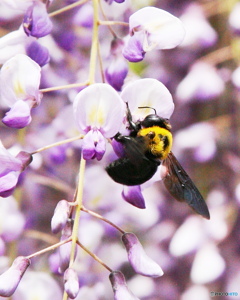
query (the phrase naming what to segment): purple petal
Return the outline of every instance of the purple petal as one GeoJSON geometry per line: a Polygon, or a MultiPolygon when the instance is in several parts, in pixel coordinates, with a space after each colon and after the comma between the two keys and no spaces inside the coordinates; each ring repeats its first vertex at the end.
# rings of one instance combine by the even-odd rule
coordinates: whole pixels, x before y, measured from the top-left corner
{"type": "Polygon", "coordinates": [[[145,276],[154,277],[158,277],[163,275],[163,272],[160,266],[154,261],[149,257],[148,257],[143,248],[137,237],[132,233],[126,233],[122,236],[122,240],[126,248],[128,254],[128,258],[131,265],[135,271],[137,273],[145,276]]]}
{"type": "Polygon", "coordinates": [[[135,35],[130,37],[123,49],[122,53],[123,55],[128,61],[133,62],[137,62],[142,61],[145,55],[142,44],[142,35],[135,34],[135,35]]]}
{"type": "Polygon", "coordinates": [[[139,208],[144,209],[146,208],[145,203],[145,201],[142,194],[140,186],[124,186],[122,194],[123,199],[134,206],[139,208]]]}
{"type": "Polygon", "coordinates": [[[33,158],[31,154],[27,152],[23,151],[22,151],[18,153],[16,157],[18,159],[21,161],[22,165],[21,171],[24,171],[27,166],[31,163],[33,158]]]}
{"type": "Polygon", "coordinates": [[[105,144],[105,140],[101,133],[99,131],[95,130],[90,130],[85,136],[83,140],[83,144],[82,148],[83,154],[83,158],[86,160],[97,158],[97,160],[101,160],[105,152],[106,145],[105,144]]]}
{"type": "Polygon", "coordinates": [[[2,197],[6,197],[10,196],[15,188],[19,178],[20,172],[12,171],[11,171],[5,175],[0,177],[0,196],[2,197]]]}
{"type": "Polygon", "coordinates": [[[114,300],[139,300],[128,288],[123,274],[119,271],[114,271],[110,273],[109,278],[113,289],[114,295],[114,300]]]}
{"type": "Polygon", "coordinates": [[[121,91],[123,84],[128,72],[128,66],[125,60],[121,57],[116,57],[118,58],[113,58],[110,65],[109,66],[106,70],[105,73],[106,78],[109,84],[118,91],[121,91]]]}
{"type": "Polygon", "coordinates": [[[46,10],[46,4],[45,6],[42,2],[36,1],[34,1],[33,6],[29,7],[24,17],[23,23],[23,27],[25,31],[25,33],[29,36],[33,36],[39,38],[48,35],[52,30],[53,25],[50,19],[46,10]]]}
{"type": "Polygon", "coordinates": [[[15,291],[18,286],[19,283],[26,270],[30,264],[30,260],[24,257],[19,257],[14,260],[14,261],[11,267],[1,275],[0,276],[0,296],[6,297],[10,297],[15,291]]]}
{"type": "Polygon", "coordinates": [[[78,25],[79,26],[87,28],[92,28],[93,24],[93,6],[89,3],[85,3],[87,4],[82,5],[74,17],[74,23],[78,25]]]}
{"type": "Polygon", "coordinates": [[[5,125],[12,128],[16,128],[18,129],[26,127],[31,121],[31,114],[30,116],[31,111],[29,106],[25,101],[19,100],[13,106],[6,114],[2,121],[5,125]]]}
{"type": "Polygon", "coordinates": [[[27,55],[33,60],[41,67],[48,63],[50,59],[49,53],[48,49],[40,44],[36,41],[35,41],[28,45],[28,46],[26,50],[27,51],[27,55]]]}

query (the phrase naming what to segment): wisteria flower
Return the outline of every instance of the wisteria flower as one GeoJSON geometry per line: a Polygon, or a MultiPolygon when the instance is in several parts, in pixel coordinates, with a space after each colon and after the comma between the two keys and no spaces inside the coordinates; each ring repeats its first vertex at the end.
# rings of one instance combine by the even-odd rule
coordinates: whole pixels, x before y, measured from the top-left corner
{"type": "Polygon", "coordinates": [[[226,268],[226,263],[224,259],[219,252],[219,251],[215,244],[211,242],[209,242],[209,243],[203,246],[197,253],[194,259],[190,275],[193,282],[197,284],[205,284],[213,281],[220,277],[226,268]]]}
{"type": "Polygon", "coordinates": [[[17,30],[13,31],[0,38],[0,63],[3,64],[9,59],[15,55],[20,54],[25,54],[25,47],[28,38],[25,33],[22,26],[17,30]]]}
{"type": "Polygon", "coordinates": [[[10,268],[2,274],[0,276],[0,296],[6,297],[10,297],[15,291],[19,284],[21,279],[29,265],[30,265],[30,261],[28,258],[22,257],[17,257],[10,268]]]}
{"type": "Polygon", "coordinates": [[[50,59],[49,52],[47,48],[36,41],[34,41],[27,45],[26,50],[27,55],[33,60],[38,63],[40,67],[41,67],[48,63],[50,59]]]}
{"type": "Polygon", "coordinates": [[[24,17],[23,23],[23,27],[25,32],[28,36],[33,36],[39,38],[48,35],[51,31],[53,26],[46,9],[46,5],[40,1],[34,1],[32,5],[28,8],[24,17]]]}
{"type": "Polygon", "coordinates": [[[175,147],[176,151],[175,152],[177,156],[181,156],[186,149],[192,149],[195,159],[200,162],[204,162],[209,160],[213,158],[216,152],[217,148],[216,144],[217,132],[213,125],[205,122],[194,124],[186,128],[179,130],[176,134],[174,138],[175,147]]]}
{"type": "Polygon", "coordinates": [[[79,282],[77,272],[72,268],[68,268],[64,273],[64,288],[70,299],[75,299],[79,291],[79,282]]]}
{"type": "Polygon", "coordinates": [[[160,266],[147,255],[137,237],[132,233],[126,233],[122,236],[122,240],[126,248],[128,254],[128,258],[131,265],[132,266],[136,273],[146,276],[153,277],[158,277],[163,275],[163,272],[160,266]]]}
{"type": "Polygon", "coordinates": [[[118,91],[121,91],[123,84],[128,72],[128,66],[126,60],[122,57],[122,53],[123,41],[119,39],[114,39],[111,44],[111,48],[109,60],[109,64],[105,71],[105,75],[108,82],[108,83],[118,91]]]}
{"type": "Polygon", "coordinates": [[[200,47],[205,48],[213,46],[217,42],[218,37],[216,32],[210,24],[204,14],[203,10],[200,5],[194,4],[191,3],[187,8],[183,15],[180,18],[186,30],[186,35],[183,41],[180,46],[194,48],[200,47]]]}
{"type": "Polygon", "coordinates": [[[230,26],[235,33],[239,34],[240,32],[240,23],[239,19],[240,7],[240,3],[238,2],[237,1],[233,8],[229,16],[229,17],[228,21],[230,26]]]}
{"type": "Polygon", "coordinates": [[[0,234],[1,240],[5,245],[5,242],[10,242],[16,240],[22,233],[24,229],[25,223],[25,218],[23,214],[19,209],[17,201],[12,197],[8,197],[8,198],[1,199],[0,204],[0,234]]]}
{"type": "MultiPolygon", "coordinates": [[[[59,255],[60,261],[59,273],[62,273],[68,268],[69,264],[71,249],[72,242],[68,242],[59,247],[59,255]]],[[[68,220],[67,224],[65,226],[62,231],[61,236],[61,241],[67,240],[72,234],[72,220],[68,220]]],[[[75,250],[75,257],[77,253],[77,247],[75,250]]]]}
{"type": "Polygon", "coordinates": [[[185,103],[191,101],[198,99],[198,100],[207,101],[218,96],[222,94],[225,88],[224,80],[220,76],[215,68],[209,64],[202,62],[196,62],[191,68],[189,72],[186,76],[179,84],[176,91],[176,94],[180,101],[185,103]]]}
{"type": "Polygon", "coordinates": [[[121,97],[123,101],[127,103],[132,115],[134,122],[142,120],[149,114],[154,114],[154,111],[150,108],[156,109],[156,114],[164,118],[169,118],[172,114],[174,109],[174,105],[171,94],[164,84],[159,81],[155,79],[149,78],[145,78],[134,81],[126,85],[121,93],[121,97]],[[140,107],[144,107],[146,106],[151,107],[149,108],[138,108],[140,107]]]}
{"type": "Polygon", "coordinates": [[[2,67],[0,75],[1,95],[2,100],[11,108],[6,114],[2,121],[6,125],[10,127],[17,128],[22,128],[28,125],[31,121],[31,109],[35,107],[40,104],[41,99],[42,95],[39,91],[40,80],[41,74],[41,69],[39,65],[27,56],[23,54],[18,54],[12,58],[7,61],[2,67]]]}
{"type": "Polygon", "coordinates": [[[90,86],[79,92],[74,101],[74,110],[75,118],[81,133],[86,134],[83,140],[83,145],[82,147],[84,159],[92,159],[96,157],[98,161],[101,160],[105,152],[105,138],[111,138],[118,132],[122,124],[124,113],[124,103],[116,91],[108,84],[98,83],[90,86]]]}
{"type": "Polygon", "coordinates": [[[14,11],[14,10],[18,11],[23,12],[31,5],[32,5],[33,1],[36,1],[34,0],[22,0],[18,1],[14,0],[4,0],[0,1],[2,2],[14,11]]]}
{"type": "Polygon", "coordinates": [[[124,186],[123,188],[122,195],[123,199],[134,206],[139,208],[144,209],[146,208],[145,201],[141,191],[141,187],[138,185],[136,186],[124,186]]]}
{"type": "Polygon", "coordinates": [[[233,72],[231,78],[233,84],[239,89],[240,89],[240,67],[238,66],[233,72]]]}
{"type": "Polygon", "coordinates": [[[26,272],[21,281],[17,289],[12,298],[14,300],[41,299],[50,300],[53,299],[61,299],[62,297],[62,290],[59,285],[58,283],[48,272],[32,271],[28,270],[30,271],[26,272]]]}
{"type": "Polygon", "coordinates": [[[123,50],[123,56],[128,60],[132,62],[136,62],[141,61],[144,57],[146,53],[154,49],[170,49],[175,47],[181,43],[185,35],[185,30],[183,26],[181,21],[176,17],[169,13],[163,10],[153,7],[144,7],[136,12],[130,16],[129,21],[129,32],[130,36],[123,50]]]}
{"type": "Polygon", "coordinates": [[[0,196],[3,197],[8,197],[13,191],[18,181],[19,176],[24,169],[31,163],[32,159],[32,158],[31,154],[22,151],[15,157],[8,152],[0,142],[0,196]]]}
{"type": "Polygon", "coordinates": [[[63,229],[67,222],[70,215],[71,209],[71,207],[68,201],[64,200],[60,200],[62,201],[59,201],[55,209],[54,214],[51,221],[51,228],[53,233],[57,233],[61,230],[63,229]]]}
{"type": "Polygon", "coordinates": [[[128,288],[123,274],[119,271],[114,271],[110,273],[109,278],[113,289],[114,295],[114,300],[139,300],[128,288]]]}

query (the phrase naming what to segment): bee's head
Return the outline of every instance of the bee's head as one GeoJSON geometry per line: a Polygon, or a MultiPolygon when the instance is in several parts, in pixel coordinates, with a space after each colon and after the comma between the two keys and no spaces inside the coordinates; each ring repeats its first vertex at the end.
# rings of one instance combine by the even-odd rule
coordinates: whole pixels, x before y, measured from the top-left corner
{"type": "MultiPolygon", "coordinates": [[[[146,116],[145,118],[141,123],[141,125],[145,128],[156,126],[158,126],[162,128],[164,128],[170,131],[171,130],[171,126],[168,119],[163,118],[159,116],[156,114],[156,110],[154,108],[155,114],[151,114],[146,116]]],[[[148,108],[146,107],[138,107],[141,108],[148,108]]]]}

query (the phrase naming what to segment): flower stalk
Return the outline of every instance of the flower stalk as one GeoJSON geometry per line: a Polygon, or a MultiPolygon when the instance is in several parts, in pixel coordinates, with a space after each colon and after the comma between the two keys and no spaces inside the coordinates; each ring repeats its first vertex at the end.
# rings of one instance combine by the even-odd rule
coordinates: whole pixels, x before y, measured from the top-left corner
{"type": "Polygon", "coordinates": [[[58,15],[74,8],[82,5],[87,2],[89,1],[87,0],[81,0],[79,1],[78,1],[62,8],[51,13],[49,13],[49,17],[52,17],[58,15]]]}
{"type": "Polygon", "coordinates": [[[71,138],[61,141],[45,146],[36,150],[31,153],[32,155],[38,153],[49,149],[55,147],[65,144],[81,139],[85,136],[82,135],[79,135],[79,136],[71,138]]]}
{"type": "Polygon", "coordinates": [[[99,4],[98,0],[93,0],[93,26],[92,43],[90,55],[89,75],[89,83],[92,84],[95,82],[96,61],[97,60],[98,52],[98,29],[99,25],[98,14],[99,4]]]}

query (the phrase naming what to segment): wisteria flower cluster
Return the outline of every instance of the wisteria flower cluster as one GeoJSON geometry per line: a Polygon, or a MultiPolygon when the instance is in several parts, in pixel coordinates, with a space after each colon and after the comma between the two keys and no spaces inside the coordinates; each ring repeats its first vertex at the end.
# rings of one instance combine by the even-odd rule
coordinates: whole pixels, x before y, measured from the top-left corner
{"type": "MultiPolygon", "coordinates": [[[[0,3],[0,104],[2,122],[0,136],[0,297],[10,297],[14,300],[37,299],[113,299],[117,300],[152,299],[194,299],[194,293],[198,293],[198,299],[210,299],[209,283],[213,292],[221,285],[225,291],[238,293],[236,280],[228,278],[228,259],[218,245],[237,236],[238,229],[233,227],[239,220],[239,176],[228,184],[228,172],[239,174],[239,144],[235,142],[239,124],[237,114],[239,103],[235,101],[217,103],[232,93],[238,98],[239,81],[238,46],[233,36],[239,34],[238,5],[229,7],[227,27],[233,41],[219,50],[214,48],[222,37],[210,22],[216,13],[214,6],[204,1],[189,3],[185,1],[148,1],[144,4],[137,1],[97,0],[56,1],[50,0],[4,1],[0,3]],[[161,187],[161,181],[166,174],[165,166],[160,165],[152,178],[141,185],[123,186],[112,181],[105,169],[108,164],[124,155],[125,148],[115,138],[120,135],[128,136],[130,132],[129,110],[132,122],[137,125],[153,112],[164,119],[172,119],[174,135],[174,151],[186,165],[194,162],[200,165],[199,172],[195,177],[207,197],[212,217],[210,221],[191,214],[186,206],[170,199],[161,187]],[[210,166],[217,159],[216,165],[212,171],[210,166]],[[178,108],[172,118],[175,102],[178,108]],[[229,203],[229,195],[236,200],[229,203]],[[232,128],[230,135],[226,128],[232,128]],[[231,60],[230,66],[225,63],[231,60]]],[[[240,272],[229,261],[229,268],[235,272],[235,278],[240,279],[240,272]]],[[[225,14],[226,5],[220,8],[225,14]]]]}

